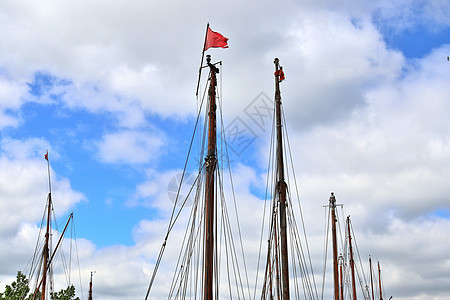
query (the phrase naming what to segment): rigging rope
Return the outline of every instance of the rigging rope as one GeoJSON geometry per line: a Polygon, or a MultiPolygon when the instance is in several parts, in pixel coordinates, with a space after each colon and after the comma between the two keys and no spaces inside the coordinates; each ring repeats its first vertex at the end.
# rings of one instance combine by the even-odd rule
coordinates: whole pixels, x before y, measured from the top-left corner
{"type": "MultiPolygon", "coordinates": [[[[283,111],[284,131],[287,140],[284,144],[284,148],[279,150],[284,151],[284,155],[286,166],[285,170],[286,174],[287,186],[291,186],[291,176],[294,183],[298,207],[303,231],[304,243],[299,233],[292,200],[292,195],[289,189],[286,190],[286,211],[289,231],[290,249],[290,256],[291,263],[290,268],[294,283],[293,290],[298,299],[300,296],[300,283],[303,288],[303,296],[318,300],[318,294],[313,272],[311,255],[310,254],[301,206],[296,177],[293,165],[292,151],[291,151],[285,123],[285,117],[283,111]],[[298,278],[301,277],[301,284],[298,278]]],[[[273,184],[273,208],[268,243],[267,259],[261,297],[263,300],[268,292],[267,287],[270,287],[273,279],[273,273],[269,272],[272,263],[271,254],[272,249],[271,244],[272,240],[274,247],[273,251],[276,275],[276,294],[280,297],[281,290],[279,272],[278,255],[280,254],[277,245],[279,238],[276,233],[276,227],[279,226],[279,220],[276,215],[279,200],[276,191],[278,184],[273,184]]],[[[278,165],[275,164],[275,135],[274,133],[275,121],[274,117],[272,131],[269,164],[272,168],[268,170],[267,178],[273,177],[272,182],[279,181],[278,175],[278,165]]],[[[260,237],[260,247],[258,257],[258,271],[261,257],[262,239],[260,237]]],[[[264,218],[266,209],[264,205],[264,218]]],[[[264,221],[262,227],[264,230],[264,221]]]]}
{"type": "MultiPolygon", "coordinates": [[[[274,148],[273,146],[274,140],[274,131],[275,129],[274,122],[272,122],[272,129],[270,143],[268,161],[268,166],[267,171],[268,169],[266,180],[266,187],[265,191],[263,211],[262,222],[259,246],[257,264],[257,268],[255,284],[253,299],[256,299],[256,293],[258,284],[259,270],[260,266],[261,254],[263,242],[264,228],[266,217],[266,213],[267,201],[269,197],[268,192],[272,190],[272,186],[268,184],[272,184],[274,181],[274,173],[272,173],[272,177],[270,176],[271,174],[268,170],[275,170],[272,166],[273,160],[273,156],[272,152],[274,148]]],[[[270,238],[268,241],[268,260],[270,256],[270,238]]],[[[273,110],[273,114],[272,119],[275,119],[275,110],[273,110]]],[[[268,266],[271,264],[266,264],[266,273],[268,270],[268,266]]],[[[262,285],[265,286],[265,281],[262,285]]],[[[263,292],[264,294],[264,287],[263,292]]],[[[269,196],[272,197],[272,195],[269,196]]]]}
{"type": "MultiPolygon", "coordinates": [[[[188,153],[185,162],[179,187],[178,187],[176,199],[174,203],[167,231],[157,259],[151,279],[146,293],[145,300],[147,300],[155,278],[157,272],[163,255],[165,250],[166,245],[170,232],[173,227],[172,221],[174,216],[178,199],[179,194],[185,173],[193,143],[195,137],[195,133],[197,129],[198,123],[200,119],[200,115],[201,109],[199,109],[197,116],[196,123],[195,122],[194,130],[189,147],[188,153]]],[[[201,108],[204,102],[204,95],[201,101],[200,108],[201,108]]],[[[200,174],[200,169],[199,172],[200,174]]]]}
{"type": "Polygon", "coordinates": [[[73,217],[72,216],[73,231],[73,235],[75,242],[76,255],[78,268],[79,281],[81,294],[81,299],[84,300],[84,295],[82,282],[81,275],[81,270],[79,256],[78,248],[77,237],[75,228],[75,222],[73,217]]]}
{"type": "Polygon", "coordinates": [[[326,224],[324,228],[324,248],[323,265],[324,265],[323,269],[322,282],[322,286],[321,299],[323,300],[324,292],[325,286],[324,288],[325,283],[325,279],[327,263],[329,234],[330,222],[331,217],[330,215],[331,207],[329,206],[324,206],[325,218],[325,222],[326,224]],[[328,213],[328,214],[325,213],[329,212],[328,213]]]}
{"type": "MultiPolygon", "coordinates": [[[[224,144],[221,148],[222,150],[225,149],[226,160],[228,169],[228,173],[231,186],[232,197],[233,201],[235,214],[237,221],[236,221],[239,238],[242,257],[244,266],[245,276],[247,283],[247,288],[249,295],[249,299],[251,299],[249,283],[248,277],[247,268],[244,252],[244,248],[242,242],[242,235],[240,225],[238,212],[237,207],[236,196],[231,171],[231,167],[228,149],[225,131],[224,132],[225,125],[224,127],[223,117],[222,102],[219,98],[218,104],[219,103],[220,120],[221,126],[221,135],[222,139],[221,139],[224,144]]],[[[222,80],[220,80],[220,85],[221,87],[220,92],[220,96],[222,92],[222,80]]],[[[222,79],[223,70],[219,73],[222,79]]],[[[223,193],[223,186],[221,190],[223,193]]]]}
{"type": "MultiPolygon", "coordinates": [[[[152,287],[155,283],[156,274],[161,264],[163,255],[166,247],[169,235],[179,218],[188,198],[191,194],[195,185],[197,185],[196,194],[182,242],[180,246],[182,250],[179,255],[176,264],[172,282],[169,289],[168,298],[182,298],[186,297],[197,298],[198,294],[204,283],[200,278],[199,272],[203,254],[200,241],[205,239],[204,221],[205,209],[204,203],[200,200],[202,191],[201,187],[206,169],[206,164],[200,161],[198,174],[185,199],[181,203],[181,209],[176,207],[180,201],[179,196],[181,186],[187,167],[194,140],[198,136],[200,158],[204,156],[205,147],[208,111],[205,109],[205,120],[202,134],[198,134],[202,108],[205,102],[206,88],[198,112],[193,134],[189,148],[175,202],[173,206],[165,238],[156,261],[145,299],[147,300],[152,287]]],[[[222,218],[215,218],[214,228],[215,246],[216,251],[213,257],[214,272],[213,277],[214,294],[218,299],[220,292],[219,288],[221,276],[226,275],[230,293],[228,297],[233,299],[232,288],[238,299],[244,298],[244,277],[246,280],[247,290],[249,290],[249,285],[245,259],[239,260],[228,210],[224,195],[223,166],[220,162],[226,157],[230,175],[231,189],[233,195],[234,211],[238,220],[236,198],[231,175],[231,169],[223,123],[221,102],[219,98],[220,119],[221,131],[219,136],[221,140],[221,147],[216,149],[216,155],[221,159],[216,161],[215,175],[218,180],[214,180],[215,184],[215,199],[220,199],[220,203],[214,204],[214,215],[217,216],[220,208],[222,218]],[[220,273],[217,267],[224,258],[226,262],[226,273],[220,273]],[[241,272],[242,265],[245,270],[245,277],[241,272]],[[231,273],[234,273],[234,279],[232,279],[231,273]]],[[[244,253],[241,230],[238,222],[237,230],[240,239],[241,253],[244,253]]]]}
{"type": "Polygon", "coordinates": [[[364,287],[368,288],[367,281],[365,277],[363,266],[361,259],[359,250],[358,246],[354,232],[353,227],[351,222],[350,221],[350,226],[353,237],[354,243],[357,251],[357,255],[359,262],[361,270],[362,276],[360,273],[359,269],[355,267],[356,271],[357,269],[358,280],[365,299],[367,299],[368,296],[369,298],[368,289],[366,290],[364,287]],[[367,291],[367,296],[366,294],[367,291]]]}
{"type": "Polygon", "coordinates": [[[289,154],[292,170],[293,178],[296,194],[301,220],[303,232],[304,237],[308,256],[309,264],[309,266],[313,280],[312,280],[314,285],[315,295],[317,299],[319,297],[318,296],[316,284],[314,278],[314,270],[312,265],[312,261],[310,253],[309,245],[307,237],[306,228],[304,222],[302,207],[300,203],[300,199],[298,187],[297,182],[296,175],[293,163],[292,152],[291,150],[289,137],[287,133],[287,125],[284,112],[284,109],[281,110],[284,124],[285,137],[289,154]]]}

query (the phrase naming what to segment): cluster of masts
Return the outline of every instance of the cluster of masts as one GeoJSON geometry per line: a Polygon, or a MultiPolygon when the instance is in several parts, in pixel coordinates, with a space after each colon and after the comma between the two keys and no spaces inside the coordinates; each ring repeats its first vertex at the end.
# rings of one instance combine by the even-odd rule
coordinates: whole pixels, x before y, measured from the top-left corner
{"type": "MultiPolygon", "coordinates": [[[[261,299],[277,299],[287,300],[291,298],[298,298],[300,294],[297,287],[299,279],[304,281],[303,277],[315,277],[308,271],[309,267],[301,251],[300,255],[294,254],[293,248],[302,246],[296,245],[289,246],[298,235],[295,228],[292,212],[285,175],[284,158],[283,130],[280,83],[284,78],[283,70],[279,63],[279,58],[274,58],[275,68],[275,125],[274,130],[276,135],[275,150],[276,173],[275,177],[273,217],[267,255],[266,270],[264,277],[261,299]],[[295,263],[301,265],[299,269],[291,266],[295,263]],[[295,276],[289,276],[293,269],[297,272],[295,276]],[[293,280],[291,288],[290,278],[293,280]]],[[[193,261],[200,260],[202,268],[201,291],[195,289],[194,294],[202,294],[201,299],[210,300],[218,298],[219,293],[218,272],[217,235],[217,219],[216,214],[219,209],[215,198],[219,192],[216,188],[221,179],[215,176],[218,169],[217,150],[216,90],[217,82],[216,74],[220,71],[215,64],[211,63],[211,56],[207,55],[206,60],[209,71],[209,78],[207,121],[207,149],[204,165],[199,169],[204,170],[204,207],[199,211],[202,216],[203,249],[199,258],[193,258],[194,240],[189,240],[188,244],[189,250],[183,258],[183,262],[174,276],[180,281],[172,284],[169,296],[176,298],[189,295],[188,289],[191,284],[186,277],[189,272],[187,268],[191,265],[193,261]]],[[[338,257],[337,253],[336,222],[336,202],[333,192],[330,201],[333,237],[333,258],[334,292],[334,300],[344,300],[343,267],[343,256],[338,257]]],[[[347,219],[349,251],[349,261],[351,273],[352,299],[357,300],[352,240],[350,232],[350,218],[347,219]]],[[[303,285],[308,290],[304,293],[314,299],[319,299],[315,283],[302,281],[303,285]]],[[[165,239],[147,293],[146,300],[150,292],[160,260],[166,244],[165,239]]],[[[193,227],[189,232],[197,232],[200,227],[193,227]]],[[[382,299],[381,278],[380,280],[380,300],[382,299]]],[[[372,291],[372,299],[374,300],[374,295],[372,291]]]]}
{"type": "MultiPolygon", "coordinates": [[[[216,188],[217,184],[216,180],[217,160],[216,90],[217,82],[216,75],[219,71],[215,64],[211,63],[211,56],[207,54],[206,61],[209,68],[208,111],[207,151],[204,164],[205,178],[204,184],[205,188],[204,193],[205,199],[203,215],[203,240],[202,300],[211,300],[217,297],[218,293],[214,289],[218,284],[214,281],[218,271],[215,269],[217,265],[217,232],[215,215],[217,211],[216,197],[218,192],[216,188]]],[[[283,127],[282,120],[280,82],[285,78],[278,58],[275,58],[275,96],[276,152],[276,187],[275,191],[277,220],[274,225],[277,229],[276,238],[276,244],[279,249],[275,254],[277,261],[277,271],[279,267],[280,273],[276,275],[279,288],[277,292],[279,299],[286,300],[290,299],[289,253],[288,244],[288,227],[287,206],[287,184],[285,180],[285,174],[283,152],[283,127]]],[[[333,253],[334,300],[344,300],[343,267],[344,258],[342,254],[338,256],[336,221],[336,200],[333,192],[328,203],[331,211],[331,221],[333,253]]],[[[45,300],[45,293],[47,270],[54,256],[49,254],[50,219],[52,202],[51,201],[51,188],[49,179],[49,187],[47,219],[47,228],[43,253],[43,264],[44,268],[41,282],[36,290],[35,295],[41,287],[41,300],[45,300]]],[[[351,273],[352,299],[357,300],[355,272],[350,225],[350,220],[347,216],[347,222],[349,253],[349,262],[351,273]]],[[[378,263],[379,293],[379,299],[382,300],[381,271],[378,263]]],[[[92,300],[92,282],[93,272],[91,272],[88,300],[92,300]]],[[[372,264],[370,259],[372,294],[371,300],[375,300],[372,277],[372,264]]],[[[147,299],[154,279],[153,274],[145,299],[147,299]]],[[[272,263],[271,258],[268,256],[267,268],[271,269],[272,263]]],[[[272,291],[269,291],[269,298],[273,299],[272,291]]],[[[319,298],[312,292],[312,299],[319,298]]],[[[265,299],[264,291],[261,298],[265,299]]],[[[369,292],[366,299],[370,300],[369,292]]],[[[164,242],[162,250],[166,247],[164,242]]],[[[267,285],[272,286],[271,281],[267,285]]],[[[48,153],[46,157],[48,162],[48,153]]]]}
{"type": "MultiPolygon", "coordinates": [[[[45,220],[45,233],[42,251],[41,253],[36,252],[33,258],[33,262],[39,256],[38,260],[42,262],[41,266],[31,266],[30,273],[30,280],[36,270],[40,268],[36,281],[36,285],[32,292],[33,293],[30,298],[33,300],[45,300],[48,296],[48,286],[50,286],[50,293],[53,288],[52,267],[51,267],[61,246],[71,221],[73,221],[73,211],[69,216],[63,230],[59,236],[58,241],[54,249],[51,249],[51,238],[53,234],[51,233],[53,205],[52,196],[52,191],[49,159],[48,152],[43,156],[47,162],[48,184],[49,192],[47,198],[46,208],[44,216],[45,220]]],[[[88,300],[92,300],[92,278],[95,271],[91,272],[89,287],[88,300]]],[[[23,295],[24,298],[27,295],[23,295]]]]}
{"type": "MultiPolygon", "coordinates": [[[[287,185],[285,180],[283,138],[283,129],[281,107],[281,101],[280,82],[285,78],[278,58],[275,58],[275,110],[276,152],[276,185],[275,194],[277,219],[274,226],[276,229],[274,245],[279,248],[275,252],[276,264],[272,266],[273,262],[269,254],[266,269],[266,277],[263,287],[262,300],[268,296],[272,300],[272,286],[276,286],[274,293],[281,299],[285,300],[290,299],[290,277],[289,272],[291,268],[289,264],[288,233],[287,200],[287,185]],[[272,283],[272,275],[267,275],[272,268],[276,268],[276,283],[272,283]],[[270,291],[266,296],[266,290],[270,291]]],[[[213,277],[218,272],[214,269],[215,245],[215,225],[214,215],[215,205],[214,195],[216,194],[214,180],[214,174],[217,163],[216,152],[216,88],[217,82],[215,74],[219,71],[215,65],[211,63],[211,58],[209,54],[206,59],[207,65],[210,69],[208,97],[209,108],[208,113],[208,148],[205,163],[206,172],[205,187],[204,253],[203,260],[203,299],[213,299],[215,294],[213,286],[213,277]]],[[[336,202],[333,192],[330,198],[331,217],[332,221],[334,290],[335,300],[344,300],[342,266],[341,262],[339,274],[339,260],[343,263],[343,255],[339,259],[337,255],[336,219],[336,202]]],[[[348,217],[347,222],[349,253],[349,263],[351,272],[352,300],[357,299],[352,240],[350,229],[350,218],[348,217]]],[[[379,300],[383,299],[381,283],[381,270],[379,270],[379,300]]],[[[373,286],[372,282],[372,299],[374,299],[373,286]]],[[[271,250],[271,244],[269,244],[268,254],[271,250]]],[[[317,298],[311,291],[312,298],[317,298]]]]}
{"type": "MultiPolygon", "coordinates": [[[[333,192],[332,191],[329,201],[329,208],[331,212],[332,245],[333,267],[334,293],[334,300],[344,300],[344,281],[343,268],[345,259],[342,253],[338,256],[337,254],[338,250],[337,239],[337,220],[336,207],[338,206],[333,192]]],[[[357,296],[356,288],[355,263],[352,239],[351,225],[350,216],[347,216],[346,221],[346,236],[348,237],[349,257],[349,263],[351,279],[351,299],[356,300],[357,296]]],[[[375,300],[372,263],[371,257],[369,255],[370,284],[371,294],[367,285],[363,291],[364,298],[368,300],[375,300]]],[[[383,300],[383,294],[380,263],[378,261],[378,278],[379,296],[378,300],[383,300]]]]}

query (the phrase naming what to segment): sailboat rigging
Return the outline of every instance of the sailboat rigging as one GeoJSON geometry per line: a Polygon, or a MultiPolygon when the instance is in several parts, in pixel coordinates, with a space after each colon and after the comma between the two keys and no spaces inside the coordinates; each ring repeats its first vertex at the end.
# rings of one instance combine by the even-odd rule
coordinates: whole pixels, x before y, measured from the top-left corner
{"type": "Polygon", "coordinates": [[[275,115],[274,126],[275,138],[272,138],[272,147],[270,160],[275,162],[268,164],[274,168],[268,172],[272,186],[268,189],[273,191],[271,205],[271,217],[269,223],[269,232],[266,264],[261,295],[261,299],[279,299],[286,300],[292,298],[318,299],[313,269],[306,236],[296,182],[294,168],[290,169],[291,173],[287,177],[285,165],[289,159],[292,164],[292,156],[286,145],[289,145],[282,106],[281,99],[280,83],[284,78],[284,73],[278,58],[274,58],[275,70],[275,98],[274,107],[275,115]],[[303,241],[296,222],[296,215],[301,217],[303,232],[303,241]],[[288,179],[293,176],[293,190],[288,189],[288,179]],[[291,197],[295,197],[291,191],[296,191],[297,203],[293,203],[291,197]],[[300,214],[294,213],[294,205],[298,206],[300,214]],[[283,140],[284,135],[287,141],[283,140]]]}
{"type": "MultiPolygon", "coordinates": [[[[53,267],[56,256],[62,246],[62,242],[65,237],[70,224],[72,224],[72,233],[74,233],[73,226],[73,213],[70,214],[65,223],[65,225],[59,236],[56,246],[52,250],[52,237],[54,234],[52,226],[54,215],[52,196],[52,191],[50,169],[50,164],[47,152],[44,156],[47,162],[48,184],[48,189],[49,189],[45,211],[43,218],[42,225],[45,224],[45,234],[43,240],[43,245],[41,244],[42,240],[38,237],[35,252],[30,265],[28,275],[30,282],[34,282],[34,288],[32,288],[32,295],[31,299],[35,300],[39,299],[43,300],[50,298],[54,292],[53,273],[53,267]]],[[[69,286],[70,284],[70,273],[69,276],[69,286]]]]}
{"type": "Polygon", "coordinates": [[[339,288],[338,265],[337,246],[336,219],[336,200],[334,194],[335,193],[331,193],[330,199],[329,201],[330,203],[331,217],[332,226],[331,224],[332,232],[333,253],[333,257],[334,291],[334,296],[335,300],[339,300],[339,294],[340,296],[339,288]]]}
{"type": "MultiPolygon", "coordinates": [[[[345,217],[345,237],[340,239],[341,245],[338,245],[337,233],[339,222],[339,217],[336,208],[338,206],[342,206],[342,204],[337,205],[334,193],[331,193],[328,208],[328,218],[331,223],[328,229],[331,227],[332,236],[333,258],[333,272],[332,272],[334,283],[334,300],[340,300],[349,299],[356,300],[361,294],[363,299],[367,300],[382,299],[381,284],[381,276],[379,269],[377,276],[373,269],[371,257],[369,255],[369,283],[367,283],[362,264],[358,247],[351,223],[350,216],[345,217]],[[337,257],[339,268],[339,272],[335,267],[335,261],[338,247],[342,247],[344,254],[337,257]],[[379,294],[379,298],[376,298],[376,291],[373,289],[378,289],[378,285],[380,290],[379,294]],[[378,284],[376,286],[374,282],[378,276],[378,284]],[[359,264],[356,263],[358,260],[359,264]]],[[[326,264],[326,246],[325,251],[325,261],[323,282],[325,282],[326,264]]],[[[325,238],[328,239],[328,232],[325,238]]],[[[323,295],[324,290],[322,290],[322,299],[323,295]]]]}
{"type": "Polygon", "coordinates": [[[204,275],[204,295],[203,299],[208,300],[213,300],[213,286],[214,242],[214,200],[215,192],[214,179],[215,181],[214,173],[217,161],[216,156],[216,84],[216,74],[220,71],[211,62],[211,57],[209,54],[206,59],[208,67],[210,68],[210,85],[208,93],[209,99],[209,110],[208,114],[209,118],[208,137],[208,151],[205,159],[206,173],[205,196],[205,242],[204,275]]]}
{"type": "Polygon", "coordinates": [[[281,110],[281,94],[279,85],[280,83],[280,67],[278,58],[275,58],[274,62],[276,71],[275,79],[276,91],[275,89],[276,120],[277,142],[277,159],[278,179],[277,186],[279,201],[280,232],[281,263],[282,275],[282,299],[285,300],[290,299],[289,294],[289,276],[288,261],[287,238],[286,203],[286,183],[284,177],[284,165],[283,154],[282,133],[281,110]]]}
{"type": "MultiPolygon", "coordinates": [[[[184,199],[180,199],[179,187],[170,218],[167,232],[152,274],[145,298],[149,298],[151,294],[166,295],[168,299],[175,299],[196,298],[208,300],[227,297],[244,298],[249,291],[249,286],[242,242],[236,243],[233,235],[241,236],[239,225],[232,227],[227,202],[225,198],[223,168],[217,154],[229,161],[225,138],[220,101],[217,75],[223,62],[211,63],[211,55],[206,55],[206,66],[201,67],[209,69],[208,78],[207,103],[205,111],[205,126],[203,130],[199,130],[200,118],[206,93],[202,99],[184,168],[179,185],[185,184],[184,175],[188,167],[193,167],[189,160],[191,151],[195,146],[195,137],[200,138],[199,156],[204,158],[203,162],[198,168],[198,173],[190,190],[184,199]],[[165,284],[158,281],[157,273],[162,262],[163,256],[176,222],[183,218],[187,220],[184,236],[180,244],[180,253],[176,262],[171,285],[167,287],[166,292],[155,290],[155,286],[160,286],[165,284]],[[186,202],[193,192],[195,193],[189,216],[183,214],[187,207],[186,202]],[[223,140],[220,149],[218,140],[223,140]]],[[[236,208],[236,201],[232,184],[230,166],[228,162],[228,169],[230,176],[232,197],[236,208]]],[[[238,223],[237,210],[235,217],[238,223]]]]}
{"type": "Polygon", "coordinates": [[[352,285],[351,283],[352,289],[352,295],[353,295],[352,299],[355,300],[357,299],[356,293],[355,274],[355,267],[353,254],[353,250],[351,234],[350,225],[350,216],[348,216],[347,219],[348,236],[349,244],[350,267],[351,273],[351,277],[352,285]]]}
{"type": "MultiPolygon", "coordinates": [[[[207,300],[222,298],[245,298],[247,294],[251,298],[244,255],[240,259],[235,246],[240,246],[240,254],[244,254],[239,226],[232,230],[224,189],[224,177],[220,157],[228,161],[228,171],[230,168],[221,112],[217,73],[219,73],[221,62],[211,63],[211,55],[206,55],[206,65],[200,67],[199,79],[203,68],[209,70],[207,81],[209,85],[202,98],[178,189],[163,242],[155,262],[145,298],[154,297],[167,297],[167,299],[180,299],[191,298],[207,300]],[[171,235],[176,227],[178,236],[184,228],[184,236],[177,241],[180,250],[178,258],[171,257],[172,265],[164,269],[173,269],[171,284],[157,276],[171,235]],[[200,161],[193,185],[187,194],[180,198],[180,189],[188,168],[192,168],[190,161],[191,150],[195,148],[194,137],[199,137],[198,146],[200,161]],[[200,120],[206,93],[205,122],[203,130],[199,129],[200,120]],[[189,213],[185,213],[190,195],[195,193],[189,213]],[[235,243],[233,236],[239,234],[240,243],[235,243]],[[186,225],[180,227],[177,222],[183,219],[186,225]],[[222,147],[218,147],[218,139],[222,139],[222,147]]],[[[281,98],[280,82],[284,80],[284,73],[278,58],[275,58],[275,84],[274,121],[268,175],[269,187],[265,204],[270,203],[270,212],[266,255],[262,254],[262,234],[257,269],[262,256],[266,257],[263,274],[256,273],[255,291],[253,298],[257,298],[258,278],[262,279],[261,299],[319,299],[298,192],[281,98]],[[299,215],[301,219],[301,227],[296,222],[299,215]],[[300,213],[294,213],[294,208],[298,209],[300,213]],[[297,203],[291,200],[297,196],[297,203]]],[[[338,257],[336,200],[332,192],[330,199],[330,206],[332,216],[334,300],[344,300],[344,286],[349,280],[349,263],[352,268],[352,299],[356,300],[356,274],[354,262],[350,220],[347,218],[347,229],[345,245],[343,254],[338,257]]],[[[219,34],[222,42],[211,47],[226,47],[227,39],[219,34]]],[[[208,23],[202,60],[210,31],[208,23]]],[[[236,203],[231,179],[231,187],[237,220],[236,203]]],[[[362,291],[365,299],[369,296],[367,284],[367,292],[362,291]]]]}

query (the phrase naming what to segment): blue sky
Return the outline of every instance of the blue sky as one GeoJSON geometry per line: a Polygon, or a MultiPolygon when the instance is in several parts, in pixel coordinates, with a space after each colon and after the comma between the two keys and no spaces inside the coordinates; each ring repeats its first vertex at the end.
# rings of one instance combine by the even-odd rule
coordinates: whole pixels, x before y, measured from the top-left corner
{"type": "MultiPolygon", "coordinates": [[[[44,104],[29,102],[21,108],[22,125],[18,128],[12,128],[4,132],[11,138],[24,140],[38,136],[45,138],[51,145],[55,145],[58,157],[55,161],[49,153],[52,168],[62,177],[70,178],[73,189],[81,191],[86,198],[76,206],[77,230],[79,236],[96,241],[96,245],[100,247],[110,246],[118,243],[130,246],[134,243],[131,233],[138,220],[157,217],[157,212],[149,208],[144,210],[126,202],[134,193],[137,182],[145,178],[146,168],[152,168],[162,172],[182,168],[196,121],[191,117],[181,120],[173,118],[161,118],[156,115],[147,114],[146,119],[149,124],[157,124],[157,130],[170,135],[170,144],[161,149],[158,161],[133,164],[116,162],[110,164],[100,161],[94,145],[95,141],[101,139],[104,133],[117,131],[116,119],[108,114],[92,114],[81,108],[73,110],[61,103],[61,95],[51,92],[56,87],[72,85],[70,81],[54,77],[48,74],[36,73],[32,82],[28,83],[30,98],[48,97],[49,102],[44,104]]],[[[268,122],[265,129],[256,128],[249,140],[243,147],[229,150],[232,163],[241,162],[254,164],[252,157],[247,157],[246,152],[251,154],[256,144],[257,134],[270,129],[268,122]]],[[[264,94],[264,101],[269,100],[268,96],[264,94]]],[[[238,122],[244,122],[242,115],[238,122]]],[[[265,119],[267,112],[262,112],[265,119]]],[[[198,160],[196,155],[193,160],[198,160]]],[[[248,116],[245,122],[249,122],[248,116]]],[[[134,153],[128,153],[132,157],[134,153]]]]}
{"type": "MultiPolygon", "coordinates": [[[[274,16],[271,2],[245,3],[218,3],[213,12],[208,9],[209,2],[190,4],[179,1],[167,3],[130,1],[126,4],[116,1],[42,2],[23,1],[4,1],[0,6],[0,125],[0,215],[7,223],[0,233],[0,263],[6,267],[0,273],[1,289],[30,258],[36,232],[45,203],[47,190],[47,168],[43,155],[49,150],[56,212],[61,219],[74,210],[77,235],[82,246],[81,261],[84,276],[97,269],[98,299],[140,299],[150,277],[149,273],[160,245],[171,201],[167,192],[169,183],[182,170],[196,118],[195,90],[206,23],[229,39],[229,49],[208,49],[214,60],[224,61],[220,74],[225,131],[239,125],[247,129],[248,147],[240,149],[231,142],[232,169],[244,211],[259,212],[263,191],[271,124],[260,125],[250,116],[255,104],[273,98],[273,57],[279,57],[287,78],[282,86],[283,101],[308,229],[316,242],[323,231],[323,222],[317,222],[332,190],[352,217],[362,250],[376,249],[386,265],[385,286],[398,299],[446,299],[450,294],[448,287],[429,289],[431,280],[445,274],[450,244],[444,237],[450,228],[447,178],[450,174],[449,85],[450,26],[448,1],[342,1],[281,1],[274,16]],[[392,247],[419,247],[418,252],[402,255],[392,247]],[[406,289],[411,280],[419,283],[414,289],[406,289]],[[112,278],[117,271],[123,274],[122,281],[112,278]],[[436,244],[431,250],[424,247],[425,241],[436,244]],[[25,250],[21,253],[11,251],[18,245],[25,250]],[[429,278],[420,275],[420,268],[425,268],[429,278]],[[124,297],[119,290],[126,289],[128,296],[124,297]],[[419,260],[416,268],[408,263],[419,260]]],[[[250,228],[259,228],[259,219],[243,221],[250,228]]],[[[315,259],[320,260],[320,241],[315,259]]],[[[195,170],[195,162],[190,162],[190,171],[195,170]]]]}
{"type": "Polygon", "coordinates": [[[437,26],[432,26],[424,24],[419,24],[399,32],[391,27],[384,27],[382,22],[379,23],[379,28],[388,47],[400,50],[407,59],[421,58],[429,54],[434,49],[448,43],[448,37],[450,33],[450,29],[446,26],[436,25],[437,26]]]}

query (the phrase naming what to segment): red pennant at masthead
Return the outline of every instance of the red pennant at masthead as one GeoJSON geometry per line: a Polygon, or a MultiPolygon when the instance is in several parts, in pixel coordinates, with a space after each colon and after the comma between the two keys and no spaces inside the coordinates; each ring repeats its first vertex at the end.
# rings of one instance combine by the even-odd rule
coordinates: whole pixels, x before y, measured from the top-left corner
{"type": "Polygon", "coordinates": [[[284,80],[285,78],[285,77],[282,67],[279,69],[281,70],[277,70],[274,74],[275,76],[279,76],[279,80],[280,82],[284,80]]]}
{"type": "Polygon", "coordinates": [[[48,162],[48,150],[47,152],[44,156],[44,157],[48,162]]]}
{"type": "Polygon", "coordinates": [[[215,47],[228,48],[228,43],[227,45],[228,38],[224,37],[222,34],[212,31],[208,26],[205,42],[204,51],[212,47],[215,47]]]}

